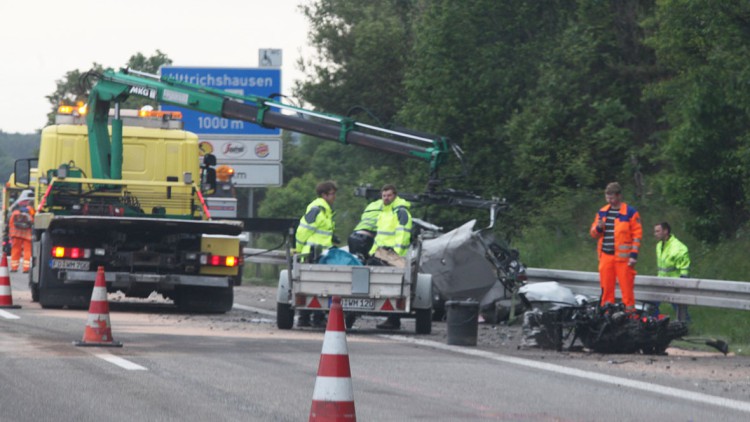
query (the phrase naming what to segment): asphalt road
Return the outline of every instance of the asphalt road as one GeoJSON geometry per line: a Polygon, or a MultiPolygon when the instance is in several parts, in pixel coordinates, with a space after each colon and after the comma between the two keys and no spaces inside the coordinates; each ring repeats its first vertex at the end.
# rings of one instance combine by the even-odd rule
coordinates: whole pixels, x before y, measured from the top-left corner
{"type": "MultiPolygon", "coordinates": [[[[78,348],[71,344],[82,337],[87,311],[44,310],[30,300],[23,275],[13,274],[13,300],[23,308],[0,311],[0,421],[195,421],[218,420],[299,421],[308,418],[324,334],[322,329],[279,331],[275,326],[273,289],[246,287],[237,288],[235,309],[225,315],[182,315],[158,298],[127,304],[114,294],[110,296],[112,330],[115,340],[125,343],[122,348],[78,348]]],[[[407,323],[405,329],[385,334],[373,329],[374,321],[362,320],[347,337],[356,412],[360,421],[409,420],[449,421],[480,420],[564,421],[709,420],[742,421],[750,419],[750,400],[744,388],[750,383],[747,361],[741,358],[721,359],[714,356],[661,357],[609,356],[518,350],[513,341],[476,347],[446,346],[444,323],[436,323],[433,336],[414,336],[407,323]]],[[[499,331],[498,327],[482,327],[486,336],[499,331]]]]}

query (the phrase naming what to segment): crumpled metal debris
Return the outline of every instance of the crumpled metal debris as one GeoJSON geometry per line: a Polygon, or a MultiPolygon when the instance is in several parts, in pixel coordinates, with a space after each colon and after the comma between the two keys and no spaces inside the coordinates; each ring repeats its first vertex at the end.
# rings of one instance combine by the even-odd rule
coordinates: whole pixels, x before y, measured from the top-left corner
{"type": "Polygon", "coordinates": [[[485,248],[473,230],[476,220],[471,220],[463,225],[434,239],[425,240],[422,244],[422,252],[420,262],[420,271],[431,274],[434,287],[444,299],[462,299],[471,298],[479,300],[486,294],[497,280],[494,267],[485,257],[485,248]]]}
{"type": "Polygon", "coordinates": [[[553,282],[526,285],[518,291],[532,309],[524,314],[522,347],[536,347],[544,349],[562,350],[567,340],[567,348],[572,348],[578,339],[584,348],[597,353],[623,353],[663,354],[673,340],[687,335],[688,329],[684,322],[670,321],[669,316],[661,315],[657,317],[644,314],[640,311],[626,312],[623,303],[611,304],[600,307],[597,302],[590,304],[573,294],[572,290],[553,282]]]}

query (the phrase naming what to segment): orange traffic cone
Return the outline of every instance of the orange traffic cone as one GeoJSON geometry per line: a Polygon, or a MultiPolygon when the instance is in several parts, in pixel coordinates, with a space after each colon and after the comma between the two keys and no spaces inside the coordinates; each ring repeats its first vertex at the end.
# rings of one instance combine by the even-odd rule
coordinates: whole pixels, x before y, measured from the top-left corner
{"type": "Polygon", "coordinates": [[[91,298],[88,318],[83,337],[83,340],[74,342],[75,346],[99,346],[122,347],[122,343],[113,341],[110,323],[104,267],[99,265],[91,298]]]}
{"type": "Polygon", "coordinates": [[[322,349],[318,372],[313,395],[312,407],[310,412],[309,421],[356,421],[348,353],[343,312],[340,297],[334,296],[332,301],[322,349]]]}
{"type": "Polygon", "coordinates": [[[0,262],[0,308],[20,308],[21,306],[17,305],[13,305],[10,280],[6,253],[2,253],[2,258],[0,262]]]}

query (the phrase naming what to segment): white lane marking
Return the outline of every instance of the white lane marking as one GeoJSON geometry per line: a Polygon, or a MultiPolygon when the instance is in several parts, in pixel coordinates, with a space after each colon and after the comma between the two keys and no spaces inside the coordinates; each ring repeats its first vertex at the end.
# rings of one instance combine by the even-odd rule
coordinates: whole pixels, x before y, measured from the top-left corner
{"type": "Polygon", "coordinates": [[[276,316],[276,312],[259,308],[243,305],[236,303],[233,304],[233,309],[238,309],[262,314],[272,316],[276,316]]]}
{"type": "Polygon", "coordinates": [[[505,356],[481,350],[458,347],[427,340],[416,339],[397,335],[380,335],[382,337],[402,342],[420,345],[433,348],[497,361],[556,373],[596,381],[619,386],[624,386],[648,392],[685,400],[693,401],[728,408],[745,412],[750,412],[750,403],[670,387],[582,370],[559,365],[546,363],[520,358],[505,356]]]}
{"type": "Polygon", "coordinates": [[[16,315],[6,311],[2,310],[0,310],[0,316],[1,316],[6,319],[20,319],[20,317],[16,315]]]}
{"type": "Polygon", "coordinates": [[[120,357],[110,354],[95,354],[95,356],[106,361],[123,368],[129,370],[147,370],[147,368],[139,365],[120,357]]]}

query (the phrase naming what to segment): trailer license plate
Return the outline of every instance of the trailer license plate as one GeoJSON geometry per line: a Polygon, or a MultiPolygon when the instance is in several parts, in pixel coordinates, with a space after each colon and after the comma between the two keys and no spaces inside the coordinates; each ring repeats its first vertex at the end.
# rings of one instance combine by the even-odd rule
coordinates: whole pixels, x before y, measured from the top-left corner
{"type": "Polygon", "coordinates": [[[374,299],[364,298],[342,298],[342,309],[365,309],[369,310],[374,309],[375,302],[374,299]]]}
{"type": "Polygon", "coordinates": [[[90,267],[90,262],[88,261],[67,260],[61,259],[53,259],[51,265],[52,269],[60,269],[77,270],[88,271],[90,267]]]}

